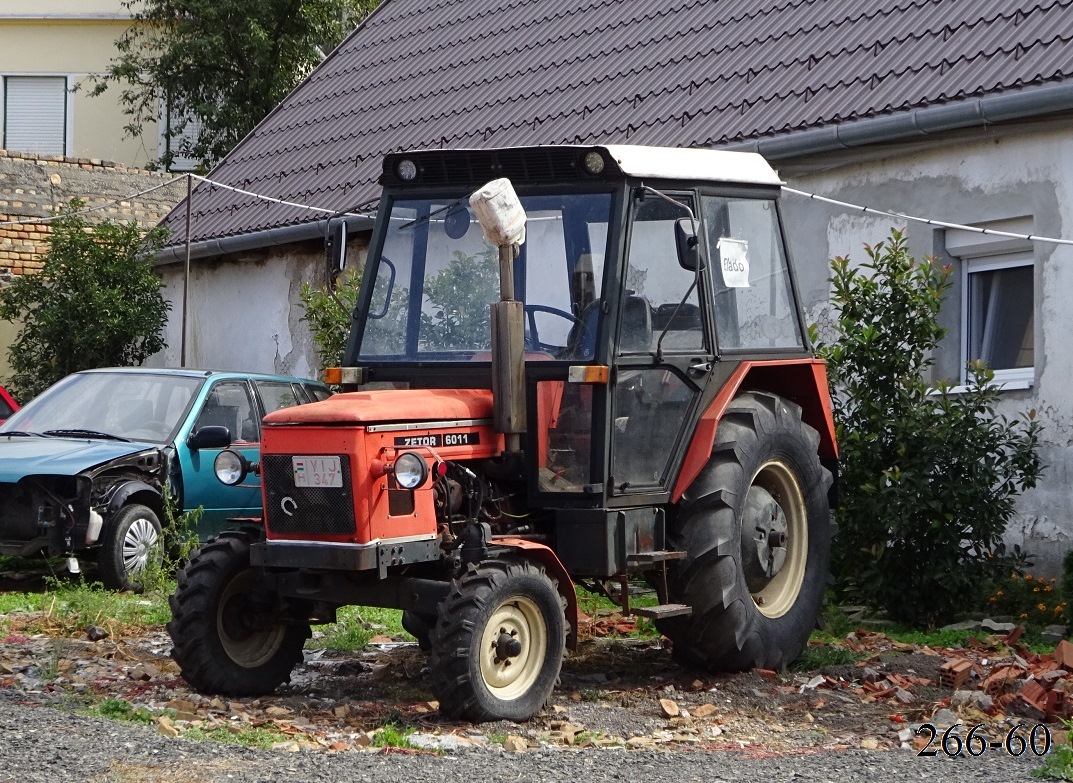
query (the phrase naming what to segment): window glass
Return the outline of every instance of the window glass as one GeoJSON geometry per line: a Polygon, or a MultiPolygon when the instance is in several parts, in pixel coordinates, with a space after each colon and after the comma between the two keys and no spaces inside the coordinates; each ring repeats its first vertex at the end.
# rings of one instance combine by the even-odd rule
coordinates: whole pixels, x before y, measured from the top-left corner
{"type": "Polygon", "coordinates": [[[967,325],[967,361],[981,360],[996,372],[996,379],[1001,380],[1011,374],[1007,371],[1030,370],[1034,367],[1034,318],[1033,268],[1031,256],[1020,255],[1006,258],[971,259],[966,262],[967,325]]]}
{"type": "MultiPolygon", "coordinates": [[[[398,200],[392,204],[361,347],[362,357],[402,360],[424,359],[462,361],[485,358],[491,346],[489,305],[499,299],[498,249],[489,244],[466,201],[398,200]]],[[[600,309],[594,302],[599,298],[611,200],[610,193],[520,197],[527,214],[526,239],[514,264],[515,297],[526,304],[526,351],[557,359],[592,358],[600,309]]]]}
{"type": "Polygon", "coordinates": [[[66,155],[66,127],[67,77],[9,76],[4,78],[4,147],[9,150],[43,154],[66,155]]]}
{"type": "Polygon", "coordinates": [[[220,381],[213,385],[193,428],[194,432],[205,426],[226,426],[234,442],[258,442],[260,432],[260,421],[250,398],[246,384],[240,381],[220,381]]]}
{"type": "Polygon", "coordinates": [[[612,475],[615,491],[627,491],[632,487],[651,487],[662,483],[667,465],[694,395],[689,386],[675,374],[665,369],[647,369],[619,371],[614,391],[614,439],[612,475]]]}
{"type": "Polygon", "coordinates": [[[710,260],[717,343],[721,349],[763,349],[804,347],[774,203],[767,199],[743,199],[702,195],[707,253],[710,260]]]}
{"type": "Polygon", "coordinates": [[[593,387],[587,384],[565,383],[559,380],[537,382],[537,425],[539,489],[545,492],[580,492],[586,484],[591,483],[590,474],[591,446],[593,425],[592,421],[593,387]]]}
{"type": "Polygon", "coordinates": [[[266,414],[301,403],[292,384],[288,382],[257,380],[252,381],[262,403],[263,408],[266,414]]]}
{"type": "MultiPolygon", "coordinates": [[[[679,266],[674,232],[675,222],[689,214],[681,208],[654,194],[645,194],[644,198],[634,199],[633,218],[630,236],[624,298],[620,320],[618,349],[620,353],[654,352],[660,335],[666,330],[662,345],[663,352],[686,351],[695,352],[704,350],[704,338],[695,273],[679,266]]],[[[692,206],[692,199],[672,194],[674,198],[692,206]]]]}
{"type": "Polygon", "coordinates": [[[329,398],[332,394],[330,390],[326,388],[312,384],[304,384],[304,387],[311,400],[316,401],[320,401],[329,398]]]}

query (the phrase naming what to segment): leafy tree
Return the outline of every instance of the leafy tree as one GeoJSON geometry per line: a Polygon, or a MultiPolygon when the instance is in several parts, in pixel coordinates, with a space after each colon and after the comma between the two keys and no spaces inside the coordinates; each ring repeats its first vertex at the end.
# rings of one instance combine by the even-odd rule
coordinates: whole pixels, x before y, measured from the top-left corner
{"type": "Polygon", "coordinates": [[[324,287],[315,288],[307,282],[303,282],[299,295],[305,312],[303,319],[309,323],[313,338],[317,346],[317,355],[322,368],[341,365],[351,323],[351,316],[356,303],[362,278],[361,271],[353,267],[347,267],[339,278],[334,288],[324,287]]]}
{"type": "Polygon", "coordinates": [[[985,605],[989,583],[1021,567],[1023,557],[1017,548],[1007,553],[1002,540],[1017,494],[1034,486],[1042,468],[1037,454],[1039,427],[1033,413],[1012,422],[994,412],[1000,394],[991,383],[995,374],[980,363],[971,364],[969,390],[955,394],[946,383],[931,389],[923,377],[945,332],[936,321],[951,273],[929,260],[918,264],[909,254],[902,234],[893,230],[888,240],[866,249],[870,260],[857,269],[845,257],[833,260],[833,304],[838,316],[839,340],[818,350],[828,361],[840,453],[839,528],[832,555],[837,587],[857,600],[885,609],[894,619],[929,625],[948,620],[958,612],[985,605]]]}
{"type": "Polygon", "coordinates": [[[455,250],[447,266],[435,276],[425,279],[424,294],[430,306],[421,315],[421,335],[423,350],[488,350],[491,342],[490,304],[499,299],[498,251],[491,247],[485,252],[471,256],[455,250]]]}
{"type": "Polygon", "coordinates": [[[167,168],[179,154],[201,160],[205,168],[224,156],[304,78],[377,4],[379,0],[124,0],[123,5],[131,11],[134,23],[116,42],[118,53],[93,89],[93,94],[103,93],[111,83],[121,85],[120,102],[130,121],[125,130],[135,137],[161,116],[161,101],[170,108],[167,136],[174,143],[158,163],[167,168]],[[179,138],[189,122],[199,123],[195,141],[190,143],[179,138]]]}
{"type": "Polygon", "coordinates": [[[151,266],[152,255],[163,245],[167,231],[161,227],[144,232],[137,224],[103,221],[92,225],[76,213],[84,204],[73,199],[53,224],[41,271],[21,276],[0,292],[0,317],[10,320],[21,319],[22,327],[8,354],[13,373],[9,386],[22,403],[70,373],[94,367],[136,365],[166,347],[163,334],[170,305],[162,295],[162,281],[151,266]]]}

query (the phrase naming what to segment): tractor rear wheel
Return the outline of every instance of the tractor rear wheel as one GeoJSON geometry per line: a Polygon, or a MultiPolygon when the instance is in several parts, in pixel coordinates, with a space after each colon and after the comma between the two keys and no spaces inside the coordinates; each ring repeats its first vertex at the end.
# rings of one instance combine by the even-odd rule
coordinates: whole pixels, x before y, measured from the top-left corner
{"type": "Polygon", "coordinates": [[[671,593],[694,609],[691,616],[662,621],[659,628],[672,640],[675,658],[683,664],[715,671],[736,671],[755,667],[782,669],[802,651],[817,621],[827,581],[831,525],[828,492],[833,478],[818,457],[819,434],[802,420],[799,406],[774,394],[753,391],[734,399],[720,423],[711,460],[681,499],[673,546],[688,553],[675,567],[671,593]]]}
{"type": "Polygon", "coordinates": [[[510,720],[523,722],[544,708],[559,677],[568,629],[564,613],[565,603],[552,580],[540,565],[524,560],[485,560],[454,581],[449,595],[440,605],[436,624],[431,633],[431,657],[432,687],[446,716],[477,721],[510,720]]]}
{"type": "Polygon", "coordinates": [[[294,666],[301,661],[304,641],[312,634],[308,623],[284,623],[279,620],[282,609],[277,594],[256,588],[256,572],[250,567],[250,541],[246,534],[230,530],[213,539],[198,550],[179,574],[176,592],[168,598],[173,618],[166,626],[173,643],[172,657],[179,665],[182,676],[196,690],[207,693],[241,696],[266,695],[289,679],[294,666]]]}

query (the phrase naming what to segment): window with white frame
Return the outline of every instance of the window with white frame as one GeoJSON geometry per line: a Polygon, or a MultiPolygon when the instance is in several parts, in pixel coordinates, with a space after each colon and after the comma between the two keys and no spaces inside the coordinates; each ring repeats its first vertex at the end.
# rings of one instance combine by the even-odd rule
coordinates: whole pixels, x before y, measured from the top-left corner
{"type": "Polygon", "coordinates": [[[3,77],[3,148],[14,151],[50,155],[65,155],[67,151],[68,80],[66,76],[12,76],[3,77]]]}
{"type": "Polygon", "coordinates": [[[964,302],[963,356],[966,362],[980,360],[994,370],[996,382],[1031,382],[1034,378],[1034,265],[1031,253],[1024,252],[987,257],[965,259],[963,264],[964,302]]]}
{"type": "MultiPolygon", "coordinates": [[[[961,379],[964,384],[968,380],[967,363],[982,360],[995,372],[995,381],[1009,388],[1026,388],[1035,381],[1034,327],[1035,323],[1034,262],[1033,246],[1029,240],[1001,234],[988,234],[960,229],[946,230],[945,241],[947,252],[960,261],[961,359],[961,379]]],[[[1034,221],[1030,215],[977,224],[981,228],[1013,234],[1030,235],[1034,233],[1034,221]]]]}

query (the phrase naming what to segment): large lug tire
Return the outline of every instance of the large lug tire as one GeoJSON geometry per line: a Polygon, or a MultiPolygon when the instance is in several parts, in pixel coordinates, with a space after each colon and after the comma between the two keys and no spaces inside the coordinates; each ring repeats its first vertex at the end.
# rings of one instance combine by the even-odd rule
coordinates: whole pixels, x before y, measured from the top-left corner
{"type": "Polygon", "coordinates": [[[568,628],[564,614],[565,602],[558,592],[557,586],[540,565],[524,560],[490,560],[473,567],[452,584],[451,592],[439,607],[437,622],[431,633],[431,686],[440,703],[440,712],[450,717],[477,721],[528,720],[546,706],[560,674],[568,628]]]}
{"type": "Polygon", "coordinates": [[[281,684],[289,681],[292,670],[301,660],[304,641],[312,634],[308,622],[280,622],[281,602],[275,593],[257,590],[256,573],[250,566],[250,541],[246,534],[231,530],[212,539],[197,551],[179,574],[177,589],[169,598],[173,619],[166,626],[173,643],[172,657],[178,663],[182,677],[196,690],[206,693],[240,696],[258,696],[270,693],[281,684]]]}
{"type": "Polygon", "coordinates": [[[833,476],[819,463],[819,433],[802,421],[800,407],[774,394],[751,391],[734,399],[720,423],[711,460],[682,498],[672,544],[688,554],[673,570],[672,594],[693,608],[692,616],[667,619],[658,626],[673,642],[674,657],[683,665],[715,671],[737,671],[755,667],[781,669],[800,654],[817,622],[828,577],[829,548],[832,528],[828,496],[833,476]]]}
{"type": "Polygon", "coordinates": [[[100,581],[109,588],[139,592],[143,588],[137,576],[151,566],[159,567],[163,561],[163,550],[161,538],[161,525],[157,514],[147,506],[132,503],[121,507],[107,524],[97,557],[97,570],[100,581]]]}

